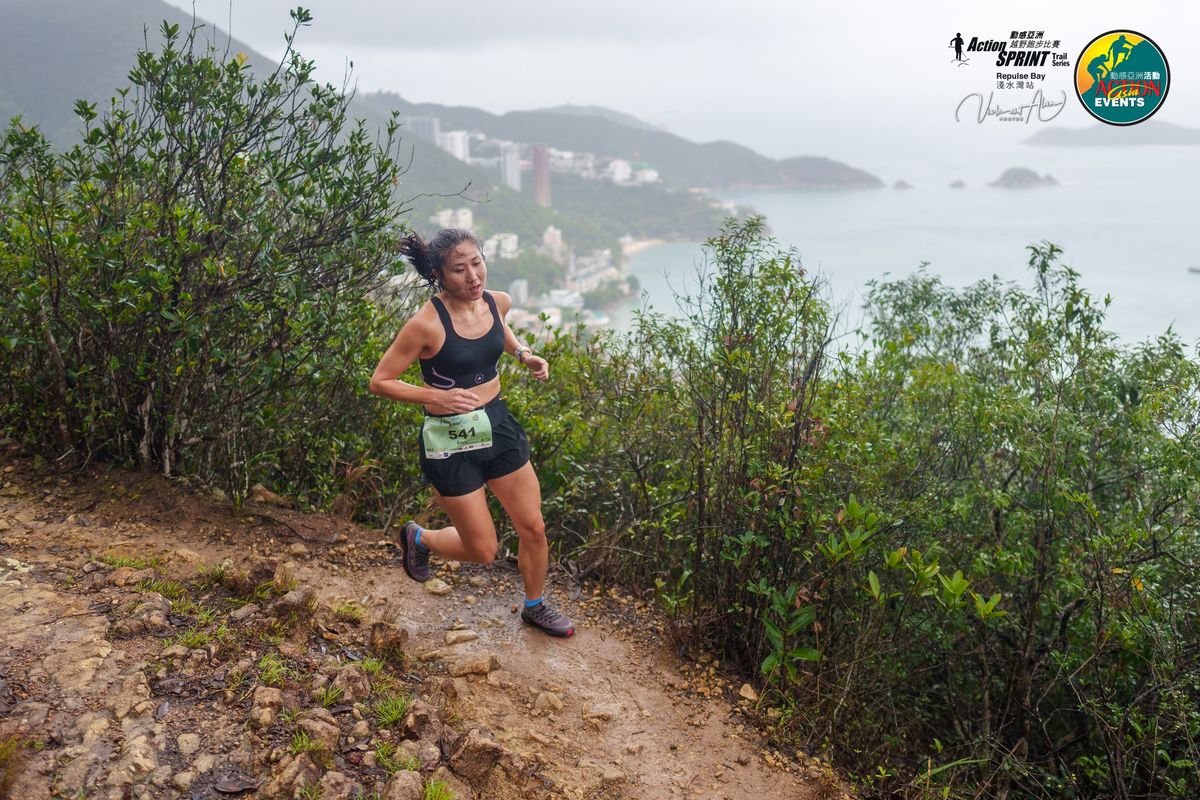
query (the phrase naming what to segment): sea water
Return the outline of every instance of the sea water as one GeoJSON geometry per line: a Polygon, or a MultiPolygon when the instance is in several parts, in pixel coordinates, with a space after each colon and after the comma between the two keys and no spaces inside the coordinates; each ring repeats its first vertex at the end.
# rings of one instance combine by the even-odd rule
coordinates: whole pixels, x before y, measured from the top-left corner
{"type": "MultiPolygon", "coordinates": [[[[862,321],[862,304],[869,281],[902,278],[922,266],[951,286],[965,286],[994,274],[1032,287],[1028,246],[1046,240],[1063,249],[1060,261],[1080,273],[1081,283],[1099,300],[1111,295],[1106,325],[1128,343],[1156,337],[1171,327],[1188,343],[1200,341],[1200,273],[1200,238],[1196,221],[1200,183],[1200,147],[1051,148],[1012,144],[951,165],[934,159],[893,160],[861,165],[889,182],[889,188],[859,191],[720,191],[719,196],[762,213],[779,245],[796,249],[804,268],[828,281],[828,296],[849,328],[862,321]],[[1008,166],[1025,166],[1040,174],[1052,173],[1058,187],[1005,190],[988,186],[1008,166]],[[907,190],[890,189],[891,182],[903,179],[915,187],[907,190]],[[961,178],[966,188],[952,189],[949,184],[961,178]]],[[[694,290],[696,269],[704,264],[704,252],[699,242],[661,244],[633,256],[628,269],[639,280],[643,295],[612,310],[613,327],[628,328],[636,308],[647,305],[667,314],[678,314],[674,295],[694,290]]]]}

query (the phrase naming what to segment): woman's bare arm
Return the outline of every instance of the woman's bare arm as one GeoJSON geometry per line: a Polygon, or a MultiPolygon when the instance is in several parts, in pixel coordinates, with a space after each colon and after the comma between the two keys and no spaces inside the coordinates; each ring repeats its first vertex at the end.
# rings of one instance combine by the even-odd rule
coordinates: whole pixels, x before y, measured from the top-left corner
{"type": "MultiPolygon", "coordinates": [[[[504,351],[515,356],[519,350],[525,349],[526,353],[521,363],[532,371],[533,377],[539,380],[547,380],[549,372],[548,362],[543,358],[532,354],[531,350],[519,342],[514,333],[505,321],[503,327],[505,340],[504,351]]],[[[507,314],[512,304],[511,297],[503,292],[493,293],[497,303],[497,309],[500,314],[502,322],[506,319],[507,314]]]]}
{"type": "Polygon", "coordinates": [[[429,330],[424,320],[418,315],[409,320],[402,328],[377,365],[370,379],[369,390],[376,395],[401,402],[424,404],[436,413],[464,413],[479,406],[479,397],[469,390],[457,388],[445,390],[424,386],[416,386],[399,379],[416,360],[429,339],[429,330]]]}

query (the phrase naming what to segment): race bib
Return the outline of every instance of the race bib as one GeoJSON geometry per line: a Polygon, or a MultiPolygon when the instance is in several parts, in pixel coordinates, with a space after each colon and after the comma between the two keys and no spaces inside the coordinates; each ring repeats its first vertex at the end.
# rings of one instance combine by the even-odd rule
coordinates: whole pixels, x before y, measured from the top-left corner
{"type": "Polygon", "coordinates": [[[445,459],[456,453],[488,448],[492,446],[492,431],[488,415],[483,409],[447,417],[425,416],[422,432],[425,449],[425,454],[428,459],[445,459]]]}

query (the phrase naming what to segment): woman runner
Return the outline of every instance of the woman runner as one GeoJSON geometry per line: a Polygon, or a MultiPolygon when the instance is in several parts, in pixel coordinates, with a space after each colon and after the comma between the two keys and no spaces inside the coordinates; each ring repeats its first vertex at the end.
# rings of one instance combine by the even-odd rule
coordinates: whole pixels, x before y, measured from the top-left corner
{"type": "Polygon", "coordinates": [[[401,249],[417,271],[438,292],[405,323],[375,369],[370,381],[370,392],[396,401],[423,404],[426,412],[419,443],[421,469],[453,526],[426,530],[410,520],[400,533],[404,571],[420,583],[430,579],[430,553],[443,558],[486,564],[494,561],[499,546],[484,490],[486,484],[507,512],[519,536],[518,563],[526,591],[522,620],[554,636],[571,636],[575,629],[567,617],[549,607],[542,597],[549,563],[538,478],[530,462],[528,438],[501,398],[497,364],[503,352],[512,355],[539,380],[548,380],[548,362],[520,344],[504,321],[512,302],[506,293],[485,291],[486,263],[475,235],[463,229],[444,229],[426,243],[417,235],[406,237],[401,249]],[[398,378],[419,359],[424,386],[413,385],[398,378]]]}

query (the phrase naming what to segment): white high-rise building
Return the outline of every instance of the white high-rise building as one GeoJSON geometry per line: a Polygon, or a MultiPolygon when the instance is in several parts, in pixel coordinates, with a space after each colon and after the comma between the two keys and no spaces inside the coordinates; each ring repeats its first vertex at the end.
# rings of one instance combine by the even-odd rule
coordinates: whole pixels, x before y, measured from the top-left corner
{"type": "Polygon", "coordinates": [[[513,233],[499,233],[491,236],[483,243],[482,252],[485,258],[515,259],[519,254],[518,241],[518,235],[513,233]]]}
{"type": "Polygon", "coordinates": [[[429,221],[441,228],[464,228],[469,230],[473,228],[473,211],[469,208],[461,208],[457,209],[443,209],[430,216],[429,221]]]}
{"type": "Polygon", "coordinates": [[[523,307],[527,305],[529,300],[528,281],[525,279],[517,279],[512,281],[509,287],[509,292],[514,306],[523,307]]]}
{"type": "Polygon", "coordinates": [[[502,181],[510,188],[516,191],[521,191],[521,164],[518,144],[504,144],[501,153],[501,160],[500,164],[502,181]]]}
{"type": "Polygon", "coordinates": [[[637,170],[634,174],[633,178],[635,183],[642,185],[660,182],[660,176],[657,170],[650,168],[643,168],[637,170]]]}
{"type": "Polygon", "coordinates": [[[499,247],[498,256],[502,259],[513,259],[517,257],[519,253],[518,242],[518,235],[511,233],[497,234],[499,247]]]}
{"type": "Polygon", "coordinates": [[[619,270],[613,265],[612,252],[608,249],[598,250],[586,256],[572,257],[569,263],[565,282],[568,289],[580,293],[594,290],[606,282],[620,280],[619,270]]]}
{"type": "Polygon", "coordinates": [[[402,125],[414,136],[437,143],[440,135],[440,121],[437,117],[425,116],[406,116],[398,118],[402,125]]]}
{"type": "Polygon", "coordinates": [[[615,159],[610,162],[608,170],[610,178],[616,183],[621,183],[629,181],[632,175],[632,166],[628,161],[620,159],[615,159]]]}
{"type": "Polygon", "coordinates": [[[469,139],[470,135],[468,131],[462,130],[440,132],[437,142],[438,146],[456,158],[461,161],[467,161],[470,155],[469,139]]]}
{"type": "Polygon", "coordinates": [[[562,235],[562,231],[554,226],[549,226],[544,230],[541,250],[546,256],[561,264],[565,259],[566,251],[562,235]]]}

